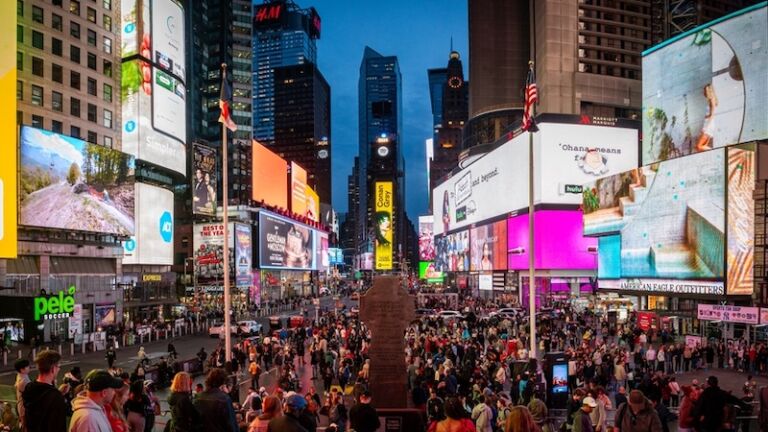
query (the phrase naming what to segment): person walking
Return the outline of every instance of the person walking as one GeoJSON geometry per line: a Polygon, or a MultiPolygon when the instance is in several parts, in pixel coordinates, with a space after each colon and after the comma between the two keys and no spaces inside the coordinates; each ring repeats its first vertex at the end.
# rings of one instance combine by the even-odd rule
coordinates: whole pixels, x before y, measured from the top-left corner
{"type": "Polygon", "coordinates": [[[663,428],[659,417],[653,405],[644,395],[640,390],[632,390],[629,395],[628,402],[621,405],[617,410],[614,423],[619,432],[662,432],[663,428]]]}
{"type": "Polygon", "coordinates": [[[744,409],[748,409],[748,405],[742,401],[719,387],[719,379],[715,376],[710,376],[707,380],[707,387],[700,395],[698,401],[694,407],[693,412],[694,423],[697,425],[697,430],[704,432],[720,432],[725,419],[726,405],[736,405],[744,409]]]}
{"type": "Polygon", "coordinates": [[[22,398],[24,402],[26,426],[27,432],[65,432],[67,427],[66,418],[68,409],[64,396],[54,385],[56,377],[60,370],[61,355],[57,351],[45,350],[36,355],[35,363],[39,372],[36,381],[27,384],[22,394],[22,398]]]}
{"type": "Polygon", "coordinates": [[[151,403],[144,391],[143,381],[134,381],[130,386],[129,397],[124,406],[127,421],[131,432],[144,432],[147,420],[147,411],[151,408],[151,403]]]}
{"type": "Polygon", "coordinates": [[[380,421],[376,409],[371,405],[372,397],[370,391],[366,390],[360,396],[359,401],[349,411],[350,428],[358,432],[375,432],[380,426],[380,421]]]}
{"type": "Polygon", "coordinates": [[[23,393],[26,387],[31,381],[29,377],[30,368],[31,368],[29,360],[25,359],[19,359],[14,364],[14,369],[16,370],[17,374],[14,386],[17,400],[17,414],[22,432],[26,431],[23,393]]]}
{"type": "Polygon", "coordinates": [[[113,345],[110,345],[106,352],[105,357],[107,361],[109,370],[110,369],[112,369],[115,361],[116,359],[116,352],[113,345]]]}
{"type": "Polygon", "coordinates": [[[491,408],[486,403],[486,399],[484,394],[478,395],[478,404],[473,409],[471,415],[472,420],[475,421],[477,432],[493,432],[493,413],[491,408]]]}
{"type": "Polygon", "coordinates": [[[192,379],[189,373],[185,372],[178,372],[174,377],[173,381],[170,388],[171,393],[168,399],[168,403],[171,411],[171,417],[170,421],[169,432],[191,432],[199,430],[200,422],[201,421],[199,413],[193,404],[191,395],[192,391],[192,379]]]}
{"type": "Polygon", "coordinates": [[[207,432],[235,432],[239,431],[231,398],[227,395],[230,393],[230,388],[227,382],[227,374],[222,368],[212,368],[208,373],[205,380],[205,391],[199,394],[195,400],[194,404],[201,416],[203,429],[207,432]]]}
{"type": "Polygon", "coordinates": [[[574,418],[572,426],[572,432],[593,432],[594,429],[590,415],[598,406],[597,402],[591,397],[588,396],[583,399],[581,409],[574,414],[574,418]]]}
{"type": "Polygon", "coordinates": [[[115,396],[116,390],[122,388],[124,384],[120,379],[114,377],[105,370],[93,370],[86,377],[84,385],[86,389],[73,400],[73,414],[70,423],[69,432],[113,432],[104,407],[110,404],[115,396]]]}

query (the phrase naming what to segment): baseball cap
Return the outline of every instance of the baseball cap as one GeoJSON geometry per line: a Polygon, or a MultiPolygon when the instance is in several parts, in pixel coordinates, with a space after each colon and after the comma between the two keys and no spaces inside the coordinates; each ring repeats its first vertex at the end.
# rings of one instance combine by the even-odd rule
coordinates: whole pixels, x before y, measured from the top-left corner
{"type": "Polygon", "coordinates": [[[583,399],[583,405],[587,405],[593,408],[597,407],[597,404],[594,398],[590,397],[587,397],[583,399]]]}
{"type": "Polygon", "coordinates": [[[89,391],[96,392],[104,390],[108,388],[119,389],[125,385],[122,380],[115,377],[105,370],[94,370],[87,375],[85,381],[85,386],[89,391]]]}
{"type": "Polygon", "coordinates": [[[285,399],[285,404],[289,407],[293,409],[300,410],[306,408],[307,404],[305,398],[297,394],[293,394],[285,399]]]}

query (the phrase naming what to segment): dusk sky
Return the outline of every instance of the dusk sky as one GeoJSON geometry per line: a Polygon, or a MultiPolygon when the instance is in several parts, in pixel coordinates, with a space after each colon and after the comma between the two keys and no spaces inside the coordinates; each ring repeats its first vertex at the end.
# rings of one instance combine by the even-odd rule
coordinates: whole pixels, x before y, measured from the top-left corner
{"type": "Polygon", "coordinates": [[[432,137],[432,122],[427,75],[427,69],[446,67],[448,61],[452,36],[454,49],[460,53],[466,78],[468,73],[467,0],[394,0],[386,2],[366,0],[355,2],[341,2],[337,0],[295,0],[301,8],[315,6],[322,20],[322,33],[318,45],[318,64],[331,87],[332,102],[333,206],[338,211],[347,211],[347,177],[351,172],[354,157],[358,152],[358,87],[359,69],[365,45],[369,46],[383,55],[394,55],[398,57],[402,77],[403,107],[403,150],[406,163],[406,210],[411,220],[416,224],[418,215],[427,213],[427,175],[425,165],[425,139],[432,137]]]}

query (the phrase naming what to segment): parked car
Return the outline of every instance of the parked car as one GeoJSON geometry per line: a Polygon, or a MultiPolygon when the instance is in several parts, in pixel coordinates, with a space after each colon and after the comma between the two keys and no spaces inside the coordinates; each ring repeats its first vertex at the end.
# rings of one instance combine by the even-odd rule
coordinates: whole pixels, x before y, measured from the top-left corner
{"type": "MultiPolygon", "coordinates": [[[[262,332],[262,325],[256,321],[244,320],[245,321],[240,321],[230,326],[232,335],[238,334],[238,328],[241,334],[253,336],[262,332]]],[[[209,329],[209,337],[223,337],[224,323],[214,323],[209,329]]]]}
{"type": "MultiPolygon", "coordinates": [[[[218,322],[212,324],[209,328],[209,337],[218,337],[223,338],[224,326],[224,322],[218,322]]],[[[237,331],[237,326],[231,324],[231,333],[236,335],[237,331]]]]}
{"type": "Polygon", "coordinates": [[[442,310],[436,314],[437,319],[438,318],[442,318],[444,320],[460,320],[464,318],[464,316],[461,312],[453,310],[442,310]]]}
{"type": "Polygon", "coordinates": [[[501,308],[489,314],[490,317],[497,317],[501,319],[509,319],[511,320],[516,318],[520,314],[522,310],[517,308],[501,308]]]}
{"type": "Polygon", "coordinates": [[[253,335],[258,334],[262,332],[262,324],[255,321],[249,320],[245,320],[237,322],[237,326],[243,334],[253,335]]]}

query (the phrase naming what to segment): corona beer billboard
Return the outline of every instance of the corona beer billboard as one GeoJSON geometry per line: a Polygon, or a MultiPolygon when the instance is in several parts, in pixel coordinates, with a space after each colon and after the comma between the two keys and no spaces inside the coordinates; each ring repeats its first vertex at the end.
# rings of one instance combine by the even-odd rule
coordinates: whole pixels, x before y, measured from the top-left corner
{"type": "Polygon", "coordinates": [[[375,211],[373,217],[373,224],[375,232],[375,270],[391,270],[393,266],[393,227],[392,223],[393,203],[393,186],[392,182],[375,182],[375,211]]]}

